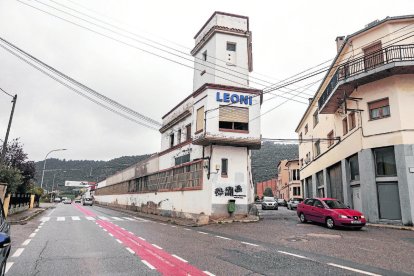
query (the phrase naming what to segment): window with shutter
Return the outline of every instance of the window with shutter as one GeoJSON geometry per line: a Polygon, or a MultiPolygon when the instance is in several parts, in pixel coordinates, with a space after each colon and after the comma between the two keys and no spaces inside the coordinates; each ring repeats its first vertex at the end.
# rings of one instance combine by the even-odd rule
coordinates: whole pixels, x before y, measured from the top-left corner
{"type": "Polygon", "coordinates": [[[220,130],[229,130],[244,131],[242,132],[248,131],[249,115],[249,109],[245,108],[229,106],[220,106],[219,113],[219,126],[220,130]]]}
{"type": "Polygon", "coordinates": [[[204,107],[202,107],[197,110],[196,125],[196,132],[202,131],[204,128],[204,107]]]}
{"type": "Polygon", "coordinates": [[[387,117],[391,116],[390,115],[389,99],[388,98],[384,98],[386,99],[383,99],[368,103],[370,119],[372,120],[379,119],[387,117]]]}

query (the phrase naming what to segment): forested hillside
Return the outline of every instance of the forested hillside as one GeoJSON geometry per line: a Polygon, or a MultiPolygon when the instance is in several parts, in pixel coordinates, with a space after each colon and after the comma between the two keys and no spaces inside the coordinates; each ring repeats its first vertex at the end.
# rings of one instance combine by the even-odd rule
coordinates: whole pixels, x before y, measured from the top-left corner
{"type": "Polygon", "coordinates": [[[253,179],[254,183],[255,183],[270,179],[275,177],[277,173],[277,165],[280,160],[287,159],[293,159],[298,158],[298,145],[285,144],[281,144],[272,142],[264,142],[260,150],[252,150],[252,167],[253,179]]]}

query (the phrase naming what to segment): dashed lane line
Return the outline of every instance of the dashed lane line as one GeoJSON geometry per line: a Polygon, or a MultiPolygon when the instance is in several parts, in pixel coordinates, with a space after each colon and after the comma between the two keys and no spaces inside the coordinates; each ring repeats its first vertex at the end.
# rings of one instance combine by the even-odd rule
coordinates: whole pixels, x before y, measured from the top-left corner
{"type": "Polygon", "coordinates": [[[24,250],[24,248],[18,248],[12,256],[13,257],[19,257],[22,253],[24,250]]]}
{"type": "Polygon", "coordinates": [[[131,248],[127,247],[126,246],[126,250],[130,252],[131,254],[135,254],[135,253],[131,248]]]}
{"type": "Polygon", "coordinates": [[[240,243],[253,246],[258,247],[259,245],[247,242],[243,242],[243,241],[240,243]]]}
{"type": "Polygon", "coordinates": [[[84,217],[88,220],[93,221],[95,220],[95,218],[90,216],[88,216],[84,217]]]}
{"type": "Polygon", "coordinates": [[[98,216],[99,218],[105,221],[108,221],[109,219],[107,217],[103,216],[98,216]]]}
{"type": "Polygon", "coordinates": [[[126,217],[121,217],[124,219],[131,221],[136,221],[132,218],[126,217]]]}
{"type": "Polygon", "coordinates": [[[276,251],[282,254],[288,255],[300,258],[307,259],[308,259],[308,258],[304,256],[291,253],[283,251],[276,251]]]}
{"type": "Polygon", "coordinates": [[[211,276],[216,276],[208,271],[203,271],[206,275],[211,276]]]}
{"type": "Polygon", "coordinates": [[[140,239],[145,241],[145,239],[141,237],[137,237],[140,239]]]}
{"type": "Polygon", "coordinates": [[[22,246],[27,246],[31,241],[31,239],[26,239],[22,244],[22,246]]]}
{"type": "Polygon", "coordinates": [[[201,234],[208,235],[208,233],[200,231],[196,231],[201,234]]]}
{"type": "Polygon", "coordinates": [[[150,264],[146,261],[145,260],[141,260],[142,262],[143,263],[152,270],[156,269],[155,268],[155,267],[150,264]]]}
{"type": "Polygon", "coordinates": [[[33,233],[28,236],[31,238],[32,238],[36,236],[36,233],[33,233]]]}
{"type": "Polygon", "coordinates": [[[124,220],[118,217],[111,217],[112,219],[117,221],[121,221],[124,220]]]}
{"type": "Polygon", "coordinates": [[[157,248],[163,250],[161,249],[164,249],[159,246],[155,244],[152,244],[153,246],[157,248]]]}
{"type": "Polygon", "coordinates": [[[109,233],[108,233],[112,238],[113,236],[113,234],[109,233]]]}
{"type": "Polygon", "coordinates": [[[77,221],[79,221],[80,220],[79,216],[72,216],[72,220],[77,221]]]}
{"type": "Polygon", "coordinates": [[[43,222],[49,221],[50,219],[50,217],[42,217],[40,220],[43,222]]]}
{"type": "Polygon", "coordinates": [[[6,264],[5,273],[7,273],[14,263],[15,262],[7,262],[6,264]]]}
{"type": "Polygon", "coordinates": [[[65,221],[65,217],[57,217],[57,221],[65,221]]]}
{"type": "Polygon", "coordinates": [[[188,261],[174,254],[172,254],[172,256],[182,261],[183,262],[188,263],[188,261]]]}
{"type": "Polygon", "coordinates": [[[225,237],[216,235],[215,237],[222,239],[228,240],[232,240],[229,238],[225,237]]]}
{"type": "Polygon", "coordinates": [[[379,274],[377,274],[369,272],[362,270],[357,269],[345,266],[340,265],[333,263],[327,263],[328,265],[340,268],[342,269],[351,271],[356,272],[362,274],[373,276],[382,276],[379,274]]]}
{"type": "Polygon", "coordinates": [[[121,243],[123,242],[118,239],[116,239],[117,242],[121,244],[123,244],[121,243]]]}

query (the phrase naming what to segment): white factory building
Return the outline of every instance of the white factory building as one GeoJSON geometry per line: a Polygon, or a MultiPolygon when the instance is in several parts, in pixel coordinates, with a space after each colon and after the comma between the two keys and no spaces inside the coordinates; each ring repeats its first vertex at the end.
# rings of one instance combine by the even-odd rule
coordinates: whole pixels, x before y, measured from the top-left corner
{"type": "Polygon", "coordinates": [[[251,169],[251,150],[261,148],[260,114],[262,91],[249,88],[249,74],[252,70],[252,43],[248,17],[219,12],[215,12],[195,36],[195,46],[191,52],[194,57],[194,79],[193,92],[164,115],[161,129],[161,151],[148,159],[122,171],[100,183],[95,193],[95,200],[99,203],[140,211],[157,213],[162,215],[195,218],[201,214],[216,218],[229,216],[228,204],[232,199],[236,207],[234,214],[246,215],[254,200],[254,190],[251,169]]]}

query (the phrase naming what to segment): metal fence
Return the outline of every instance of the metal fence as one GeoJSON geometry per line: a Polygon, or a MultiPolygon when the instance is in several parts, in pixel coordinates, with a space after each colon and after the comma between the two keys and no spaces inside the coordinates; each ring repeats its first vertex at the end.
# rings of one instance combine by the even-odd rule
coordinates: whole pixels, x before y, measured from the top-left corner
{"type": "Polygon", "coordinates": [[[29,206],[31,194],[11,194],[10,200],[9,203],[9,210],[14,209],[21,207],[29,206]]]}

